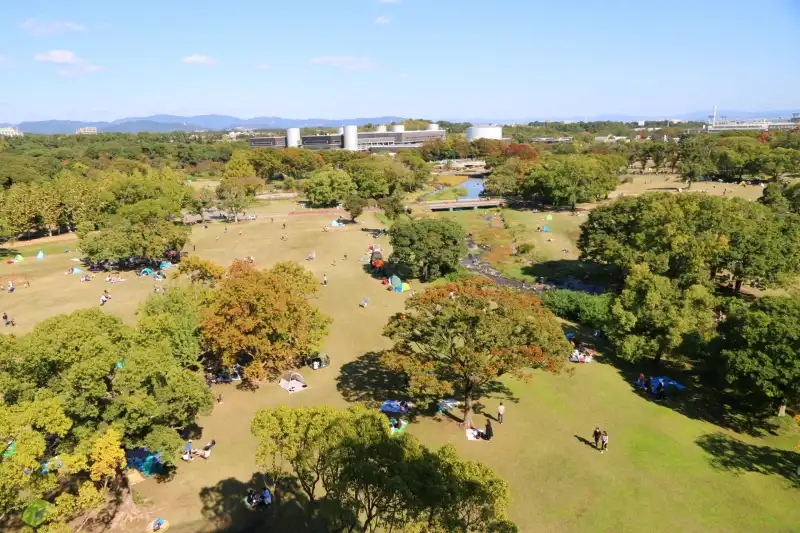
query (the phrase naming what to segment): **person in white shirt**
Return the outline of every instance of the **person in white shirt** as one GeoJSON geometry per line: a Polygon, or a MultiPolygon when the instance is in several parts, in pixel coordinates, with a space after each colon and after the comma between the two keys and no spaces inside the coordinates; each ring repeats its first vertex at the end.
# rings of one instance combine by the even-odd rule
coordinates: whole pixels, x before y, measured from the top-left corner
{"type": "Polygon", "coordinates": [[[501,401],[497,409],[497,415],[498,413],[497,419],[500,424],[502,424],[505,410],[505,407],[501,401]]]}

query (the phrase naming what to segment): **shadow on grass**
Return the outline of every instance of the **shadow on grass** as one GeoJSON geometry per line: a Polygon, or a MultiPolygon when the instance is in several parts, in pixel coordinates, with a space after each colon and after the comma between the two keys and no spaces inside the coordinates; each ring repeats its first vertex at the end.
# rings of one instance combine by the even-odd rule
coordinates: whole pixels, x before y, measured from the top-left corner
{"type": "Polygon", "coordinates": [[[564,259],[539,262],[522,268],[522,274],[546,281],[555,283],[561,288],[568,288],[574,290],[592,290],[588,292],[601,292],[621,279],[619,271],[612,266],[586,262],[578,260],[564,259]]]}
{"type": "Polygon", "coordinates": [[[767,446],[750,445],[720,433],[704,435],[695,441],[710,457],[710,463],[715,468],[740,474],[750,472],[773,476],[780,476],[786,479],[796,488],[800,488],[800,477],[797,470],[800,465],[800,454],[792,451],[778,449],[767,446]]]}
{"type": "Polygon", "coordinates": [[[247,483],[231,478],[224,479],[213,486],[204,488],[199,492],[202,505],[202,514],[206,520],[214,525],[216,533],[248,533],[258,531],[280,533],[313,533],[326,531],[317,520],[310,517],[307,498],[294,478],[285,478],[279,481],[275,487],[268,484],[268,478],[256,472],[247,483]],[[244,500],[249,489],[259,491],[268,486],[273,492],[273,505],[252,509],[245,505],[244,500]]]}
{"type": "Polygon", "coordinates": [[[372,407],[377,407],[384,401],[389,399],[398,400],[413,400],[408,394],[406,377],[401,373],[387,369],[381,362],[381,352],[368,352],[354,360],[343,365],[337,378],[337,389],[347,402],[360,402],[372,407]]]}
{"type": "Polygon", "coordinates": [[[19,252],[16,248],[10,248],[0,247],[0,258],[8,258],[16,256],[19,252]]]}
{"type": "MultiPolygon", "coordinates": [[[[421,398],[411,395],[408,390],[408,377],[403,373],[388,369],[381,361],[382,352],[369,352],[352,361],[344,364],[337,379],[337,389],[347,402],[359,402],[376,409],[386,400],[402,400],[415,402],[417,406],[408,417],[413,419],[415,415],[434,416],[440,412],[435,399],[429,396],[421,398]]],[[[480,400],[490,397],[499,401],[517,403],[519,400],[505,384],[499,381],[492,381],[481,387],[475,394],[476,399],[472,404],[474,415],[483,415],[487,406],[480,400]]],[[[444,410],[443,415],[461,423],[462,419],[450,412],[444,410]]],[[[451,397],[456,398],[463,398],[463,391],[455,390],[451,397]]]]}
{"type": "Polygon", "coordinates": [[[632,363],[613,355],[613,349],[609,346],[605,355],[596,359],[597,363],[613,365],[631,388],[631,392],[637,394],[643,399],[673,410],[689,418],[708,422],[723,428],[757,437],[761,436],[765,433],[777,434],[777,427],[771,415],[769,407],[755,401],[751,398],[726,388],[725,384],[713,379],[709,372],[704,373],[692,370],[683,364],[670,361],[663,361],[658,366],[649,358],[632,363]],[[666,376],[685,386],[685,390],[673,391],[667,388],[665,401],[659,401],[651,394],[633,385],[641,372],[647,377],[666,376]]]}
{"type": "Polygon", "coordinates": [[[578,435],[574,435],[575,438],[581,443],[597,451],[597,447],[594,443],[583,437],[578,435]]]}

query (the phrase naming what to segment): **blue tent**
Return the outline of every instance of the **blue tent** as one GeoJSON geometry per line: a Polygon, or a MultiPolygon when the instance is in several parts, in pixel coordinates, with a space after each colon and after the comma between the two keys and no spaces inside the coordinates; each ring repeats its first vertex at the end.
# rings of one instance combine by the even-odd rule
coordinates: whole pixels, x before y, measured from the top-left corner
{"type": "Polygon", "coordinates": [[[651,390],[650,392],[654,394],[656,391],[660,383],[663,383],[665,389],[672,387],[678,390],[682,390],[686,388],[686,387],[671,379],[667,377],[653,377],[652,380],[651,390]]]}
{"type": "Polygon", "coordinates": [[[550,230],[549,226],[544,226],[542,229],[543,232],[550,232],[550,230]]]}
{"type": "Polygon", "coordinates": [[[159,268],[162,270],[164,270],[172,267],[173,266],[171,262],[167,261],[163,261],[162,263],[161,261],[159,268]]]}
{"type": "Polygon", "coordinates": [[[152,269],[146,267],[141,270],[140,274],[144,276],[148,276],[153,274],[153,273],[152,269]]]}
{"type": "Polygon", "coordinates": [[[408,408],[402,406],[400,402],[395,400],[387,400],[380,406],[379,410],[385,413],[404,414],[408,412],[408,408]]]}
{"type": "Polygon", "coordinates": [[[82,274],[83,272],[82,268],[74,267],[72,269],[72,274],[82,274]]]}
{"type": "Polygon", "coordinates": [[[164,468],[161,462],[160,452],[155,453],[150,451],[145,448],[138,448],[126,452],[127,465],[126,468],[139,470],[146,477],[156,474],[162,473],[164,468]]]}
{"type": "Polygon", "coordinates": [[[37,255],[36,258],[37,260],[41,260],[45,258],[45,256],[44,252],[40,250],[37,255]]]}

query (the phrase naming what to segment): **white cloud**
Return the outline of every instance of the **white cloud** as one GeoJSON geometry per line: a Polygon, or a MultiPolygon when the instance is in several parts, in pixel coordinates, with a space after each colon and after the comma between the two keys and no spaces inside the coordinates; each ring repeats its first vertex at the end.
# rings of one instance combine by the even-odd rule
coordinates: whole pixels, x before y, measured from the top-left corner
{"type": "Polygon", "coordinates": [[[217,63],[215,59],[211,57],[198,54],[196,54],[183,58],[183,62],[188,64],[209,65],[213,65],[217,63]]]}
{"type": "Polygon", "coordinates": [[[74,76],[85,73],[101,71],[103,67],[91,64],[86,60],[78,56],[74,52],[67,50],[51,50],[48,52],[35,54],[34,59],[39,62],[51,63],[68,67],[69,68],[61,68],[57,70],[58,74],[64,76],[74,76]]]}
{"type": "Polygon", "coordinates": [[[310,62],[316,64],[327,64],[348,71],[366,70],[376,68],[370,61],[368,58],[347,56],[323,56],[310,59],[310,62]]]}
{"type": "Polygon", "coordinates": [[[19,28],[31,35],[38,36],[47,36],[73,32],[81,32],[86,30],[85,26],[69,21],[51,21],[35,19],[29,19],[19,25],[19,28]]]}
{"type": "Polygon", "coordinates": [[[52,50],[46,53],[39,53],[34,56],[35,61],[59,64],[77,64],[83,61],[74,52],[67,50],[52,50]]]}
{"type": "Polygon", "coordinates": [[[377,24],[388,24],[390,23],[390,19],[388,17],[384,16],[378,16],[380,17],[376,18],[374,22],[377,24]]]}

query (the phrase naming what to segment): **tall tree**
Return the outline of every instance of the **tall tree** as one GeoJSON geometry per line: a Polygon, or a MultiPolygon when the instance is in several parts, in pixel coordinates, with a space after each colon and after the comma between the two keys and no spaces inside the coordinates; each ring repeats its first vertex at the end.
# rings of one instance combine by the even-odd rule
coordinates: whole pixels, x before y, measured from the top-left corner
{"type": "Polygon", "coordinates": [[[363,212],[368,203],[367,200],[357,195],[351,195],[346,198],[343,205],[345,210],[350,214],[351,220],[355,222],[356,220],[363,212]]]}
{"type": "Polygon", "coordinates": [[[347,171],[330,168],[324,168],[314,172],[305,186],[306,197],[312,205],[323,206],[330,206],[342,201],[349,196],[355,193],[356,187],[347,171]]]}
{"type": "Polygon", "coordinates": [[[409,377],[409,390],[419,394],[427,391],[436,395],[446,392],[458,392],[464,399],[465,422],[471,422],[472,402],[484,394],[487,386],[505,374],[524,376],[527,369],[533,368],[556,372],[562,370],[570,352],[570,347],[554,315],[543,307],[538,298],[498,286],[487,280],[471,279],[453,285],[433,287],[407,300],[406,311],[391,318],[383,333],[395,342],[395,348],[384,361],[392,368],[403,371],[409,377]]]}
{"type": "Polygon", "coordinates": [[[455,221],[440,219],[419,219],[419,220],[397,222],[390,231],[391,243],[393,251],[390,261],[408,270],[411,275],[423,281],[430,281],[457,269],[460,260],[466,255],[465,233],[462,227],[455,221]]]}
{"type": "Polygon", "coordinates": [[[326,334],[330,319],[310,303],[309,298],[316,293],[318,284],[312,274],[296,263],[278,263],[269,270],[258,270],[248,263],[235,260],[224,279],[220,282],[207,308],[202,311],[201,324],[206,345],[223,364],[231,366],[244,357],[250,360],[246,367],[246,373],[252,380],[276,375],[297,365],[301,359],[315,350],[326,334]]]}
{"type": "Polygon", "coordinates": [[[689,336],[695,334],[708,335],[714,326],[714,298],[705,286],[697,285],[681,288],[675,281],[651,273],[646,265],[636,265],[628,276],[623,290],[612,302],[607,333],[616,348],[618,355],[630,361],[635,361],[643,357],[652,357],[657,364],[665,357],[680,355],[680,349],[689,336]]]}
{"type": "Polygon", "coordinates": [[[226,178],[243,178],[256,176],[256,170],[251,163],[249,153],[245,151],[235,151],[225,167],[224,176],[226,178]]]}
{"type": "Polygon", "coordinates": [[[800,318],[800,300],[793,297],[776,297],[766,296],[730,315],[719,326],[719,347],[728,381],[742,390],[751,391],[779,406],[779,415],[785,415],[787,404],[800,401],[800,318]]]}

